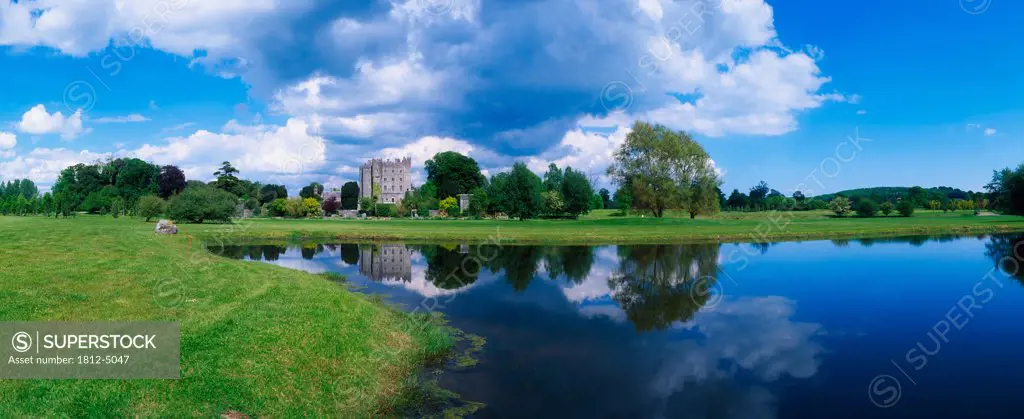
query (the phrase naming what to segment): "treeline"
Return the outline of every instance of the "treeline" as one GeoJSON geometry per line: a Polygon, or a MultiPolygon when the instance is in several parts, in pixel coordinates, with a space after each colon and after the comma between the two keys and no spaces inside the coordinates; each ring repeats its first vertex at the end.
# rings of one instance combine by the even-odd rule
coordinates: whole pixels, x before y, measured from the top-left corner
{"type": "Polygon", "coordinates": [[[567,167],[563,170],[553,163],[549,164],[547,172],[542,177],[533,172],[523,162],[516,162],[509,171],[496,174],[488,180],[482,173],[477,162],[469,157],[453,151],[438,153],[426,162],[427,181],[423,185],[408,192],[399,204],[375,204],[379,196],[379,188],[375,185],[370,197],[362,197],[360,206],[368,215],[409,217],[414,210],[418,216],[425,216],[435,210],[448,217],[478,217],[503,215],[522,220],[534,218],[575,218],[592,210],[604,208],[610,197],[607,189],[595,194],[591,180],[583,172],[567,167]],[[461,194],[471,194],[464,215],[458,199],[461,194]]]}

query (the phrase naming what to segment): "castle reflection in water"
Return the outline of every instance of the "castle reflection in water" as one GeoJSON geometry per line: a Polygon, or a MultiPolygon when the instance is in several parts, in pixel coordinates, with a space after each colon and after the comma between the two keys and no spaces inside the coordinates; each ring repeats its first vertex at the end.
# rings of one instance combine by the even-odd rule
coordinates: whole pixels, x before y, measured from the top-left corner
{"type": "Polygon", "coordinates": [[[360,245],[359,271],[361,275],[368,277],[375,281],[399,281],[408,282],[412,280],[411,250],[404,245],[385,244],[383,245],[360,245]]]}

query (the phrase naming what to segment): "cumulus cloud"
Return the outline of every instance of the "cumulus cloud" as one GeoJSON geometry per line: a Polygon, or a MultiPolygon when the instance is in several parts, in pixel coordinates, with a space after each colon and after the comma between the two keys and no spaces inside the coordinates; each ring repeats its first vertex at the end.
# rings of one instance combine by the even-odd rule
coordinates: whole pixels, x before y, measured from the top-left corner
{"type": "Polygon", "coordinates": [[[45,105],[40,104],[33,107],[28,111],[24,113],[18,125],[18,129],[24,133],[40,135],[45,134],[60,134],[61,138],[67,140],[73,139],[85,131],[82,120],[82,110],[80,109],[71,115],[66,117],[59,111],[50,114],[46,109],[45,105]]]}
{"type": "Polygon", "coordinates": [[[17,145],[17,139],[16,135],[12,133],[4,132],[0,131],[0,150],[7,150],[11,149],[17,145]]]}
{"type": "Polygon", "coordinates": [[[993,128],[986,128],[984,131],[984,135],[987,136],[992,136],[996,134],[997,132],[997,130],[993,128]]]}
{"type": "Polygon", "coordinates": [[[29,178],[43,185],[52,185],[61,169],[80,163],[91,163],[117,157],[136,157],[159,165],[172,164],[181,167],[189,179],[209,180],[222,161],[228,160],[247,177],[294,187],[316,180],[323,181],[317,173],[325,169],[325,139],[317,134],[316,130],[301,120],[291,119],[283,125],[244,125],[232,120],[218,132],[199,130],[187,136],[172,137],[153,144],[145,144],[133,149],[121,149],[113,153],[97,153],[86,150],[75,151],[64,148],[37,148],[22,156],[17,156],[11,161],[0,163],[0,176],[12,178],[29,178]]]}
{"type": "Polygon", "coordinates": [[[608,162],[608,148],[621,138],[621,130],[637,119],[646,119],[711,137],[738,135],[775,136],[798,129],[798,116],[831,102],[858,103],[860,97],[825,88],[831,80],[818,66],[820,48],[788,49],[776,31],[773,10],[764,0],[638,0],[634,2],[578,0],[488,1],[477,0],[361,2],[333,2],[325,0],[272,0],[201,2],[180,0],[41,0],[0,5],[0,45],[43,46],[78,57],[134,43],[182,56],[218,75],[243,78],[255,99],[266,101],[276,114],[318,129],[318,135],[330,138],[331,165],[357,165],[355,159],[379,154],[380,149],[403,150],[407,143],[429,138],[459,141],[494,160],[484,165],[490,168],[508,167],[514,159],[529,160],[532,168],[545,159],[592,173],[602,173],[608,162]],[[598,121],[609,130],[596,134],[586,123],[598,121]]]}

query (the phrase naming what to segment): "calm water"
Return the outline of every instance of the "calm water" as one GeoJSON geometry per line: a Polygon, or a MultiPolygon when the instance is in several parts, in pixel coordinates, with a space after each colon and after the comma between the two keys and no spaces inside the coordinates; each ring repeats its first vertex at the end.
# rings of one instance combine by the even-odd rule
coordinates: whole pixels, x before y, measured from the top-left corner
{"type": "Polygon", "coordinates": [[[435,309],[444,312],[455,327],[488,338],[478,366],[444,375],[441,384],[468,399],[488,404],[476,417],[771,418],[1022,417],[1019,394],[1024,385],[1024,287],[1006,271],[1016,270],[1013,248],[1021,239],[1009,235],[960,238],[846,241],[763,244],[724,244],[564,247],[336,244],[226,247],[212,250],[230,257],[261,261],[312,272],[340,272],[370,293],[380,293],[411,310],[435,309]]]}

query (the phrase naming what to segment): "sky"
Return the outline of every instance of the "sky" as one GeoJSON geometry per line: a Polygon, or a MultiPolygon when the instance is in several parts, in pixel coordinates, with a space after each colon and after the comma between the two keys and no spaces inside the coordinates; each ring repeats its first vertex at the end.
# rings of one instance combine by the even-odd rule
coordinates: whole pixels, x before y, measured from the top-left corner
{"type": "Polygon", "coordinates": [[[490,176],[521,160],[541,174],[550,162],[587,172],[602,187],[614,189],[604,172],[635,121],[646,121],[689,132],[709,152],[724,181],[723,191],[746,190],[761,180],[788,194],[798,189],[809,195],[869,186],[948,186],[980,191],[995,169],[1024,163],[1021,93],[1024,89],[1019,43],[1024,30],[1015,17],[1024,16],[1024,2],[1001,0],[870,0],[854,2],[799,0],[227,0],[0,0],[0,180],[30,178],[46,190],[65,166],[128,156],[181,167],[189,179],[209,180],[221,161],[231,161],[248,179],[287,185],[292,193],[312,181],[335,187],[358,178],[358,165],[372,157],[412,157],[415,185],[424,181],[423,163],[438,151],[454,150],[472,156],[490,176]]]}

